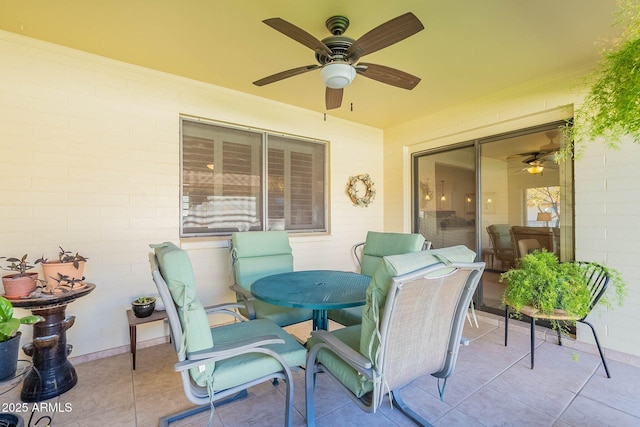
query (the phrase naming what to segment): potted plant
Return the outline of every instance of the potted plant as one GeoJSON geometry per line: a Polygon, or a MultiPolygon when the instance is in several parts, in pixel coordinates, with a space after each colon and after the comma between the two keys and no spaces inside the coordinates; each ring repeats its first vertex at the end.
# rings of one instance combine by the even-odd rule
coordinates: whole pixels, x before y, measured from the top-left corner
{"type": "MultiPolygon", "coordinates": [[[[588,314],[590,309],[591,294],[584,268],[577,262],[560,262],[554,254],[543,249],[534,251],[521,259],[518,267],[501,274],[499,282],[506,282],[506,288],[503,297],[503,302],[518,312],[525,306],[531,307],[538,312],[546,315],[561,314],[582,318],[588,314]]],[[[626,285],[617,271],[607,267],[601,266],[610,276],[609,286],[615,289],[615,297],[614,301],[603,296],[598,303],[612,308],[614,302],[621,305],[626,295],[626,285]]],[[[562,322],[551,320],[552,327],[558,331],[563,332],[565,326],[562,322]]]]}
{"type": "Polygon", "coordinates": [[[17,367],[19,344],[21,334],[18,330],[21,324],[32,324],[45,320],[40,316],[31,315],[20,318],[13,317],[13,304],[7,299],[0,296],[0,381],[9,378],[15,374],[17,367]]]}
{"type": "Polygon", "coordinates": [[[61,247],[59,247],[58,259],[50,261],[43,257],[35,261],[36,264],[40,263],[43,269],[44,277],[47,283],[47,290],[52,292],[60,286],[64,286],[72,288],[75,287],[84,280],[84,267],[88,258],[70,251],[66,251],[61,247]]]}
{"type": "Polygon", "coordinates": [[[26,254],[20,258],[10,257],[0,257],[0,259],[5,259],[8,264],[7,267],[0,267],[2,269],[16,272],[13,274],[2,276],[2,281],[4,288],[4,296],[7,298],[14,299],[27,296],[36,289],[36,279],[39,273],[35,272],[27,272],[35,267],[27,261],[27,254],[26,254]]]}
{"type": "Polygon", "coordinates": [[[147,296],[143,296],[136,299],[132,302],[132,310],[135,316],[139,318],[149,317],[153,312],[155,308],[156,301],[156,297],[147,296]]]}

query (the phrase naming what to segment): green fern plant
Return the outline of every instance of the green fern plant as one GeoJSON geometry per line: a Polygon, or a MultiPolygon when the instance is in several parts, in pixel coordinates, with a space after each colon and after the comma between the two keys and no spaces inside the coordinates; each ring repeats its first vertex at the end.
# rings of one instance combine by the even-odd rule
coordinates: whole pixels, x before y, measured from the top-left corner
{"type": "MultiPolygon", "coordinates": [[[[514,308],[516,317],[522,307],[526,305],[534,308],[547,315],[551,315],[561,310],[567,314],[581,318],[588,314],[591,297],[584,268],[575,262],[560,262],[554,254],[543,249],[529,254],[520,260],[518,267],[501,274],[500,281],[506,283],[506,287],[503,297],[503,302],[514,308]]],[[[626,285],[621,276],[615,269],[602,266],[610,276],[609,287],[615,288],[615,296],[610,299],[606,299],[606,294],[600,299],[599,303],[611,308],[614,304],[621,305],[626,295],[626,285]]],[[[566,324],[552,320],[552,328],[562,332],[566,332],[566,324]]]]}
{"type": "Polygon", "coordinates": [[[640,143],[640,120],[638,95],[640,91],[640,2],[636,0],[618,0],[618,24],[624,26],[621,37],[615,41],[612,49],[603,51],[601,63],[588,78],[589,91],[583,103],[574,113],[573,127],[570,123],[564,128],[567,144],[558,157],[565,158],[572,155],[579,157],[586,141],[601,139],[611,148],[618,148],[623,137],[630,136],[635,143],[640,143]]]}
{"type": "Polygon", "coordinates": [[[527,255],[520,260],[519,268],[509,270],[501,275],[500,282],[506,282],[506,288],[502,300],[518,311],[525,305],[533,307],[545,314],[553,314],[555,309],[561,309],[569,314],[581,317],[587,314],[590,300],[590,295],[584,275],[579,266],[573,263],[560,263],[553,253],[542,250],[527,255]]]}

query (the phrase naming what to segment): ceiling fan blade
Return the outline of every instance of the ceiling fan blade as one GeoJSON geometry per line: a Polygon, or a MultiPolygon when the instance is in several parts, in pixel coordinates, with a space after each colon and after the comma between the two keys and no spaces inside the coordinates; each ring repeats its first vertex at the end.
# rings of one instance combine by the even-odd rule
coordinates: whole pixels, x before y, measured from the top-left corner
{"type": "Polygon", "coordinates": [[[320,68],[320,66],[313,64],[284,71],[271,75],[253,82],[254,85],[258,86],[262,86],[304,73],[320,68]]]}
{"type": "Polygon", "coordinates": [[[545,159],[538,154],[540,153],[535,153],[535,154],[521,161],[524,163],[529,164],[533,162],[537,162],[541,164],[541,163],[545,162],[545,159]]]}
{"type": "Polygon", "coordinates": [[[327,110],[338,108],[341,106],[343,95],[343,89],[334,89],[326,87],[325,97],[326,107],[327,110]]]}
{"type": "Polygon", "coordinates": [[[368,63],[360,63],[355,67],[358,74],[389,85],[409,90],[413,89],[421,80],[419,77],[410,74],[393,68],[381,65],[368,63]]]}
{"type": "Polygon", "coordinates": [[[413,13],[409,12],[390,20],[376,27],[355,41],[347,50],[347,57],[350,62],[354,63],[361,57],[394,44],[424,29],[423,25],[413,13]]]}
{"type": "Polygon", "coordinates": [[[306,46],[318,53],[331,57],[332,53],[330,49],[322,42],[304,30],[280,18],[271,18],[261,21],[263,22],[279,32],[306,46]]]}

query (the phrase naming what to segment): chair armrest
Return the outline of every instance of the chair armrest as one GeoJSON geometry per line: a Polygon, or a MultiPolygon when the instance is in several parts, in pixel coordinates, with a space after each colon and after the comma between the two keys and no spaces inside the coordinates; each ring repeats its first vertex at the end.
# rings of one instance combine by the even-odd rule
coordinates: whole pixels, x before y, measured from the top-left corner
{"type": "Polygon", "coordinates": [[[225,314],[230,315],[241,321],[245,321],[247,320],[233,309],[245,307],[245,304],[241,303],[225,303],[223,304],[218,304],[210,306],[204,307],[205,311],[207,315],[221,314],[225,314]]]}
{"type": "Polygon", "coordinates": [[[358,254],[358,251],[365,246],[365,242],[361,242],[353,246],[353,253],[357,261],[359,266],[363,265],[360,257],[358,254]]]}
{"type": "Polygon", "coordinates": [[[238,294],[239,294],[244,298],[248,300],[252,300],[255,299],[255,298],[250,291],[241,286],[237,284],[233,284],[228,288],[231,290],[238,294]]]}
{"type": "Polygon", "coordinates": [[[217,345],[211,348],[187,354],[188,359],[183,361],[177,362],[174,366],[175,371],[180,372],[209,363],[230,358],[239,355],[254,352],[258,348],[273,344],[284,344],[284,340],[276,335],[265,335],[265,336],[250,338],[236,342],[232,344],[227,344],[217,345]]]}
{"type": "Polygon", "coordinates": [[[250,321],[256,318],[255,310],[252,302],[255,298],[250,291],[239,285],[235,283],[228,288],[237,294],[238,299],[243,301],[243,304],[246,308],[248,312],[249,316],[248,316],[250,321]]]}
{"type": "Polygon", "coordinates": [[[315,331],[310,334],[319,339],[332,351],[345,360],[351,365],[357,365],[354,367],[359,367],[364,370],[368,370],[372,368],[372,362],[367,358],[347,345],[339,339],[326,331],[315,331]]]}

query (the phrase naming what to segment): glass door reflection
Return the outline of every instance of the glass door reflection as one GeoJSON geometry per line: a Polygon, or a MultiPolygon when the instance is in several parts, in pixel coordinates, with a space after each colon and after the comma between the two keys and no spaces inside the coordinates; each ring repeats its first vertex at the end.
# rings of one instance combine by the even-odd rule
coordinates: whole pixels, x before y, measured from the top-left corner
{"type": "Polygon", "coordinates": [[[476,251],[476,186],[475,149],[473,145],[444,152],[421,155],[415,158],[415,169],[417,185],[417,227],[420,233],[431,243],[433,248],[439,248],[457,245],[464,245],[472,250],[476,251]]]}

